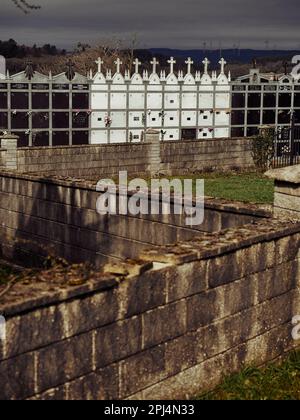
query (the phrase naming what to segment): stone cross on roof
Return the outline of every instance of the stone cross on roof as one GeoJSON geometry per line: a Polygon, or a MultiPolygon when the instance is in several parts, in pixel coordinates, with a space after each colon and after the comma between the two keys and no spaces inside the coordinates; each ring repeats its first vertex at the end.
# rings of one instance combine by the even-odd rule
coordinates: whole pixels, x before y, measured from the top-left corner
{"type": "Polygon", "coordinates": [[[138,59],[137,57],[134,62],[135,68],[135,73],[139,73],[139,66],[142,64],[138,59]]]}
{"type": "Polygon", "coordinates": [[[203,62],[202,62],[204,65],[204,73],[207,74],[208,74],[208,67],[210,63],[211,62],[207,59],[209,58],[205,58],[203,62]]]}
{"type": "Polygon", "coordinates": [[[192,59],[189,57],[187,61],[184,62],[186,63],[188,67],[187,69],[187,73],[190,74],[191,72],[191,67],[194,63],[192,59]]]}
{"type": "Polygon", "coordinates": [[[34,71],[33,66],[33,62],[30,60],[26,63],[25,74],[27,78],[27,79],[31,80],[33,77],[35,72],[34,71]]]}
{"type": "Polygon", "coordinates": [[[159,63],[155,57],[154,57],[152,61],[149,63],[153,66],[152,73],[154,73],[155,75],[156,71],[157,65],[159,65],[159,63]]]}
{"type": "Polygon", "coordinates": [[[221,58],[220,62],[219,60],[219,64],[221,65],[221,74],[224,74],[225,70],[225,66],[227,63],[224,58],[221,58]]]}
{"type": "Polygon", "coordinates": [[[69,59],[66,66],[67,66],[66,76],[68,79],[68,80],[72,81],[75,76],[75,74],[74,69],[73,71],[74,66],[73,62],[69,59]]]}
{"type": "Polygon", "coordinates": [[[102,64],[104,64],[104,62],[100,57],[94,62],[97,64],[98,68],[98,73],[101,73],[102,71],[102,64]]]}
{"type": "Polygon", "coordinates": [[[170,73],[173,74],[174,72],[174,64],[176,64],[176,60],[174,60],[174,57],[171,57],[169,61],[168,59],[168,64],[170,64],[170,73]]]}
{"type": "Polygon", "coordinates": [[[117,58],[117,59],[114,64],[117,66],[117,73],[120,73],[121,67],[122,63],[123,64],[121,60],[119,59],[121,58],[117,58]]]}

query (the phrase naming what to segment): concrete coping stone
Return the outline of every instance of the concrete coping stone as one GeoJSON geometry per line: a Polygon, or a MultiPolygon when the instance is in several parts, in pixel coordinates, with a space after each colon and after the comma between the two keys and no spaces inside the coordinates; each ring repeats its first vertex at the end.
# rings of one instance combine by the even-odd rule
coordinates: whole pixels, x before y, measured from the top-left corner
{"type": "MultiPolygon", "coordinates": [[[[22,297],[11,296],[8,294],[3,297],[0,301],[0,314],[3,314],[7,317],[11,317],[19,314],[23,314],[39,307],[47,307],[53,304],[69,301],[75,298],[82,297],[93,294],[97,292],[104,292],[117,286],[118,282],[115,276],[102,273],[100,278],[88,280],[84,285],[61,287],[57,286],[55,290],[53,290],[53,284],[49,285],[49,290],[40,291],[38,284],[37,284],[35,289],[33,285],[27,286],[28,293],[24,292],[22,297]]],[[[16,284],[12,290],[15,291],[19,287],[25,288],[26,286],[16,284]]]]}
{"type": "Polygon", "coordinates": [[[278,181],[286,182],[296,184],[300,184],[300,165],[293,165],[295,166],[291,166],[282,168],[272,169],[266,172],[265,175],[270,178],[275,180],[278,181]]]}
{"type": "Polygon", "coordinates": [[[180,242],[174,245],[169,245],[153,249],[145,250],[140,256],[143,260],[148,261],[181,265],[185,263],[199,260],[203,260],[219,256],[260,243],[275,240],[293,234],[300,233],[300,222],[292,221],[283,221],[275,219],[264,219],[239,227],[225,230],[215,233],[204,233],[195,237],[191,240],[180,242]]]}
{"type": "Polygon", "coordinates": [[[6,294],[0,301],[0,314],[10,317],[31,311],[41,307],[46,307],[66,301],[100,292],[104,292],[117,287],[121,281],[129,281],[136,278],[143,282],[143,273],[156,267],[157,263],[167,264],[171,266],[181,265],[190,262],[203,260],[219,256],[260,243],[274,240],[295,234],[300,233],[300,222],[264,219],[242,227],[229,229],[213,234],[204,233],[188,241],[183,241],[176,244],[147,250],[140,255],[139,260],[127,261],[129,260],[120,261],[120,268],[113,264],[107,265],[99,269],[95,278],[92,278],[82,285],[74,286],[54,287],[50,284],[49,289],[41,290],[39,283],[28,286],[20,284],[14,285],[13,294],[6,294]],[[21,293],[16,293],[19,287],[21,288],[21,293]]]}

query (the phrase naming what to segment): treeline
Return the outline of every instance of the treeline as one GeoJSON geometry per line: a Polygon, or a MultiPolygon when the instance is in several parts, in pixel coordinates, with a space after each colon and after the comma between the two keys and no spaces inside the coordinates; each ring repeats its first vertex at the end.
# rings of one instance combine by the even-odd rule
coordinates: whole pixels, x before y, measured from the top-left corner
{"type": "Polygon", "coordinates": [[[66,55],[66,50],[58,49],[55,45],[47,44],[41,47],[34,45],[30,47],[23,45],[19,45],[14,39],[10,39],[7,41],[0,41],[0,54],[7,58],[14,58],[37,57],[41,57],[45,55],[57,56],[58,55],[66,55]]]}

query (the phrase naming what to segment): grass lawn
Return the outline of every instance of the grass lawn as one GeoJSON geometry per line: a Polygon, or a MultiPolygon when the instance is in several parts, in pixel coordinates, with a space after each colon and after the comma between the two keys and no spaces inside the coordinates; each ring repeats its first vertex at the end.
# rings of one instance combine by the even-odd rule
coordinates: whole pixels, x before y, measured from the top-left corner
{"type": "Polygon", "coordinates": [[[208,173],[197,176],[197,178],[203,178],[205,181],[205,195],[214,197],[246,202],[264,204],[273,204],[274,188],[274,182],[271,180],[258,173],[241,173],[243,174],[235,173],[221,174],[215,173],[208,173]]]}
{"type": "Polygon", "coordinates": [[[222,384],[213,391],[197,398],[200,400],[300,400],[300,351],[292,353],[285,361],[279,363],[272,363],[261,369],[253,368],[248,368],[238,374],[229,377],[224,380],[222,384]]]}
{"type": "Polygon", "coordinates": [[[204,176],[205,182],[205,194],[211,196],[221,198],[256,203],[264,203],[269,204],[273,203],[274,189],[274,182],[261,174],[253,173],[247,173],[245,174],[215,174],[217,175],[212,174],[204,176]]]}
{"type": "MultiPolygon", "coordinates": [[[[194,179],[204,179],[205,183],[205,195],[208,196],[230,200],[261,204],[273,204],[274,194],[274,181],[267,178],[261,173],[252,172],[246,173],[231,172],[225,173],[219,173],[207,172],[194,175],[190,175],[167,177],[162,176],[159,178],[178,179],[194,179]]],[[[151,183],[150,179],[146,179],[150,188],[151,183]]],[[[118,183],[119,179],[114,179],[115,183],[118,183]]]]}

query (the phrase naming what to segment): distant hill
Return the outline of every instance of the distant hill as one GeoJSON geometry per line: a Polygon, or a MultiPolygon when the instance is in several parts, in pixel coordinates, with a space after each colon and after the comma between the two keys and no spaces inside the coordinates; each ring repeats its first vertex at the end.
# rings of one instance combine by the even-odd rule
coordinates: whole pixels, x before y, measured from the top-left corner
{"type": "MultiPolygon", "coordinates": [[[[273,50],[237,49],[222,49],[222,57],[230,63],[240,63],[242,64],[251,63],[254,58],[258,59],[263,59],[263,61],[276,61],[285,60],[289,61],[293,56],[299,54],[299,50],[273,50]]],[[[183,59],[184,58],[190,57],[197,62],[202,62],[205,57],[208,57],[212,64],[216,65],[220,58],[220,50],[208,50],[204,52],[203,49],[184,50],[163,48],[152,48],[148,50],[154,55],[167,56],[172,56],[183,59]]]]}

